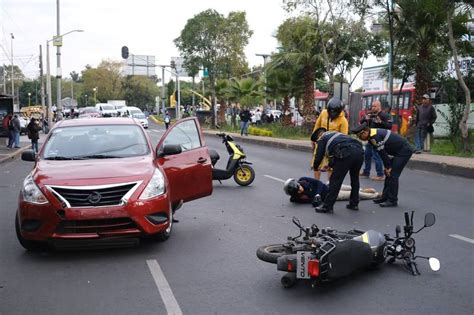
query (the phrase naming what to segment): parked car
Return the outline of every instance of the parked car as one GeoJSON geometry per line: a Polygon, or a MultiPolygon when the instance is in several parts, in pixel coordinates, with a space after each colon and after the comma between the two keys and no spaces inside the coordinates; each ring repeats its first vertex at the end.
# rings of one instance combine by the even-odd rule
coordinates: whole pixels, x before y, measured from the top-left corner
{"type": "Polygon", "coordinates": [[[131,117],[139,121],[144,128],[147,129],[148,127],[148,120],[146,116],[142,113],[133,113],[131,117]]]}
{"type": "Polygon", "coordinates": [[[86,119],[64,120],[57,123],[48,135],[37,156],[31,151],[24,151],[21,159],[36,162],[32,171],[25,179],[19,197],[18,209],[15,220],[17,236],[21,245],[29,250],[42,248],[47,242],[57,248],[65,247],[102,245],[111,242],[123,244],[136,243],[140,237],[147,236],[162,240],[168,239],[172,230],[174,212],[185,202],[212,194],[212,177],[211,162],[197,118],[183,119],[168,129],[154,149],[148,136],[136,120],[126,118],[86,119]]]}

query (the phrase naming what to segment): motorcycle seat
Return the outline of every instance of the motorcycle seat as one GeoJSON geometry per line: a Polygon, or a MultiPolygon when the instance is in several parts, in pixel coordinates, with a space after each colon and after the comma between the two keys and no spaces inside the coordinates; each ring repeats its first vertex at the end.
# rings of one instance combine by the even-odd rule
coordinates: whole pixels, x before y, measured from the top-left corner
{"type": "Polygon", "coordinates": [[[212,165],[215,165],[216,163],[220,158],[219,154],[215,151],[216,150],[209,149],[209,154],[211,161],[212,165]]]}

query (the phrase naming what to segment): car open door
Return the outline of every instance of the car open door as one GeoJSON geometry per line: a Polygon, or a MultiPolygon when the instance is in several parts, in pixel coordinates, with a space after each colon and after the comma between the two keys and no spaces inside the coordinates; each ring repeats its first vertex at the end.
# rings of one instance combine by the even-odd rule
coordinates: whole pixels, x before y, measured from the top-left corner
{"type": "Polygon", "coordinates": [[[169,194],[173,206],[178,205],[181,201],[185,202],[207,196],[212,193],[212,166],[208,151],[198,120],[195,118],[188,118],[179,121],[170,127],[160,140],[157,147],[157,154],[158,164],[161,165],[169,181],[169,194]],[[168,155],[164,154],[167,148],[165,147],[178,146],[182,149],[180,153],[168,155]]]}

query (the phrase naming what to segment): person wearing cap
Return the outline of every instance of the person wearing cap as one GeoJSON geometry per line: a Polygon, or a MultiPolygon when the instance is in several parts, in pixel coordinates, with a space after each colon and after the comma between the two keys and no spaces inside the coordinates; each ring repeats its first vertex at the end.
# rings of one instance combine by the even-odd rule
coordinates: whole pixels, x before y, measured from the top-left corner
{"type": "Polygon", "coordinates": [[[352,130],[358,137],[358,138],[371,144],[379,154],[383,162],[384,166],[385,177],[384,186],[381,198],[375,199],[373,201],[383,207],[396,207],[398,204],[398,198],[399,178],[404,168],[410,159],[413,153],[413,149],[406,139],[397,134],[393,133],[389,130],[385,129],[370,128],[367,124],[361,124],[352,130]]]}
{"type": "Polygon", "coordinates": [[[430,100],[430,96],[428,94],[424,94],[422,100],[422,104],[417,106],[416,109],[417,109],[415,121],[416,130],[415,131],[415,139],[416,153],[418,154],[422,152],[424,148],[424,143],[428,133],[434,132],[433,125],[437,118],[436,110],[434,108],[431,104],[430,100]]]}
{"type": "MultiPolygon", "coordinates": [[[[338,97],[334,97],[329,100],[326,110],[325,108],[318,117],[313,128],[313,133],[319,128],[324,128],[329,131],[336,131],[345,134],[349,134],[349,126],[343,110],[344,108],[342,101],[338,97]]],[[[321,175],[321,171],[327,171],[328,175],[328,180],[331,176],[331,170],[328,166],[328,162],[327,159],[323,159],[323,160],[320,164],[319,169],[313,169],[314,173],[314,177],[319,180],[321,175]]],[[[313,157],[311,163],[313,166],[316,154],[317,148],[316,141],[313,136],[311,139],[313,148],[313,157]]]]}
{"type": "Polygon", "coordinates": [[[364,151],[361,143],[349,136],[336,131],[328,131],[324,128],[319,128],[313,133],[313,137],[317,140],[317,147],[316,156],[313,163],[313,169],[318,169],[324,157],[328,157],[329,161],[329,165],[333,170],[329,183],[327,195],[322,205],[316,207],[315,211],[323,213],[333,212],[333,206],[336,201],[344,179],[347,173],[350,172],[351,186],[351,192],[348,205],[345,207],[352,210],[358,210],[360,181],[359,180],[359,172],[362,166],[364,158],[364,151]]]}

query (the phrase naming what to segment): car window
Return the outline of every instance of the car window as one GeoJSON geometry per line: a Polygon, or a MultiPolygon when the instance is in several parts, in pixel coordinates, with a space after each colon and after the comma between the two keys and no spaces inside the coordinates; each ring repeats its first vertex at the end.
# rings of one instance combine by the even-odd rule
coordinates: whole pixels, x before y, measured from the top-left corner
{"type": "Polygon", "coordinates": [[[195,120],[188,120],[180,123],[174,127],[166,137],[163,143],[164,145],[171,144],[176,145],[180,145],[183,151],[185,151],[200,147],[201,143],[198,129],[194,121],[195,120]]]}
{"type": "Polygon", "coordinates": [[[54,129],[52,135],[46,142],[42,157],[45,159],[59,160],[64,159],[82,159],[105,158],[119,158],[144,155],[150,152],[148,143],[140,127],[135,125],[92,125],[88,126],[83,126],[67,127],[54,129]]]}

